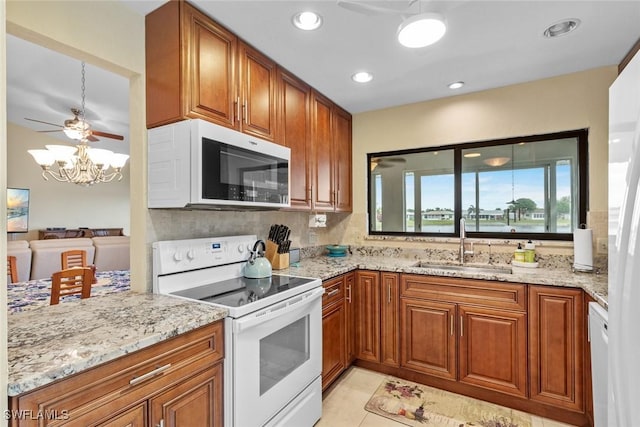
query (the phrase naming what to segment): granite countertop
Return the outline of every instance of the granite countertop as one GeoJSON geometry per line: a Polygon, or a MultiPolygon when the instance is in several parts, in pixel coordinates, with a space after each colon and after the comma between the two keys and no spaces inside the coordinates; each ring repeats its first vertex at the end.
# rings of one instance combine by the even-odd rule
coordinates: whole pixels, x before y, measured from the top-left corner
{"type": "Polygon", "coordinates": [[[37,309],[8,316],[8,396],[14,396],[44,385],[170,338],[224,318],[227,314],[226,310],[203,304],[156,294],[143,294],[130,291],[51,306],[41,307],[37,309]]]}
{"type": "MultiPolygon", "coordinates": [[[[608,274],[575,273],[569,268],[535,268],[513,267],[512,274],[485,272],[440,270],[436,268],[416,267],[419,261],[427,262],[430,260],[410,258],[362,255],[349,255],[345,257],[338,257],[318,256],[301,260],[298,267],[292,267],[282,270],[274,270],[274,274],[287,274],[308,277],[317,277],[325,280],[358,269],[376,270],[405,273],[422,274],[490,280],[539,285],[547,285],[582,288],[600,304],[608,309],[608,274]]],[[[510,265],[496,265],[496,267],[511,267],[510,265]]],[[[432,264],[439,264],[437,260],[432,264]]]]}

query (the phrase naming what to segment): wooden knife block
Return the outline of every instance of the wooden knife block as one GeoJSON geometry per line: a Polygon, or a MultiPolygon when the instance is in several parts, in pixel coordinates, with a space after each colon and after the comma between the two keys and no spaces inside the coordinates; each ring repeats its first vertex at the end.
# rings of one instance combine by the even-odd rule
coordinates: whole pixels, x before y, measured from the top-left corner
{"type": "Polygon", "coordinates": [[[266,245],[265,257],[268,259],[272,266],[272,269],[277,270],[285,269],[289,267],[289,253],[285,253],[281,254],[277,252],[278,250],[278,245],[270,240],[267,240],[266,245]]]}

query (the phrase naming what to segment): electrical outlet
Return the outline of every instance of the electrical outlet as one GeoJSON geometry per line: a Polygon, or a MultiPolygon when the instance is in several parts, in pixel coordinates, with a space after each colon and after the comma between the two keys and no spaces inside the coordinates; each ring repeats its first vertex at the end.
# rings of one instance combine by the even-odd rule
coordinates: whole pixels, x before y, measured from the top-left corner
{"type": "Polygon", "coordinates": [[[597,245],[597,253],[600,254],[606,254],[608,251],[608,238],[597,238],[596,247],[597,245]]]}

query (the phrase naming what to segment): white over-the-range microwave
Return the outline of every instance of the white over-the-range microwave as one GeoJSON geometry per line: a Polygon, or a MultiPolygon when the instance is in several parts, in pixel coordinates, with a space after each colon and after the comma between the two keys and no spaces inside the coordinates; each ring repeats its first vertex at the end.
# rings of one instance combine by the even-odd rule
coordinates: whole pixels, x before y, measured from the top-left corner
{"type": "Polygon", "coordinates": [[[199,119],[190,119],[148,130],[148,208],[232,209],[277,209],[290,206],[289,198],[290,178],[290,149],[286,147],[199,119]]]}

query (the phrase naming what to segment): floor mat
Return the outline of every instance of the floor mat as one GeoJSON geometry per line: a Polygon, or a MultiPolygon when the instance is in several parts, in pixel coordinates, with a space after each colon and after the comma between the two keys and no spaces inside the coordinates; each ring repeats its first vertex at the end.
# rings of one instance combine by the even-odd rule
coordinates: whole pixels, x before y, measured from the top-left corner
{"type": "Polygon", "coordinates": [[[409,426],[468,427],[531,427],[532,422],[529,414],[431,387],[392,377],[387,377],[369,400],[365,406],[365,410],[409,426]]]}

